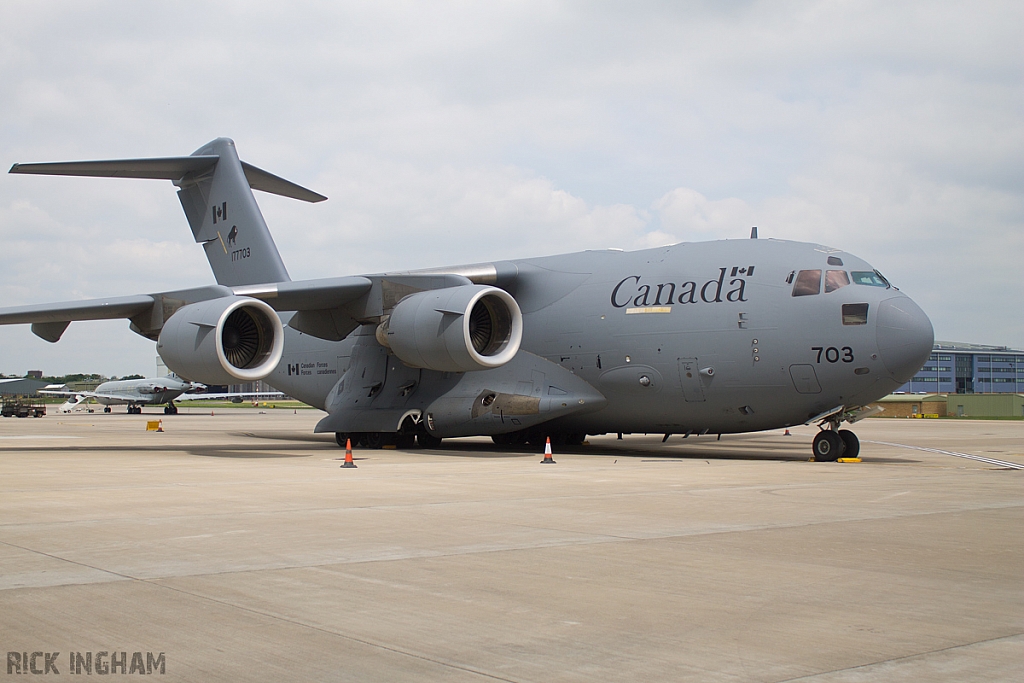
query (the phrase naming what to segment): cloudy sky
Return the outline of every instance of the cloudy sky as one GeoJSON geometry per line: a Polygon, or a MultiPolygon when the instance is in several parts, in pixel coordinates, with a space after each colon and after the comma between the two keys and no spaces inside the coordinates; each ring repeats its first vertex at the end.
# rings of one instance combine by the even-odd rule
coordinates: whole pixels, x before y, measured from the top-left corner
{"type": "MultiPolygon", "coordinates": [[[[931,317],[939,339],[1024,347],[1024,3],[1016,2],[869,1],[539,2],[64,2],[5,0],[0,5],[0,163],[188,154],[218,135],[235,139],[241,158],[329,196],[316,206],[260,193],[256,194],[293,279],[521,257],[605,247],[635,249],[677,242],[746,237],[754,224],[762,236],[820,242],[861,255],[919,302],[931,317]]],[[[169,182],[1,175],[0,183],[0,306],[141,293],[211,283],[213,279],[169,182]]],[[[56,346],[38,339],[24,326],[0,327],[0,373],[154,373],[155,345],[130,332],[125,321],[73,324],[56,346]]]]}

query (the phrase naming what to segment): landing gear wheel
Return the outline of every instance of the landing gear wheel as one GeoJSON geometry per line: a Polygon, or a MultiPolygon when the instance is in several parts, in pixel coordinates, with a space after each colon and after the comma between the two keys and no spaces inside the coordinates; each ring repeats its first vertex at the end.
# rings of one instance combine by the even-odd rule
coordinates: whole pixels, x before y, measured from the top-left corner
{"type": "Polygon", "coordinates": [[[587,433],[569,433],[566,438],[566,445],[571,446],[582,446],[586,439],[587,433]]]}
{"type": "Polygon", "coordinates": [[[407,450],[415,447],[415,434],[409,433],[397,433],[393,441],[397,449],[407,450]]]}
{"type": "Polygon", "coordinates": [[[387,440],[385,434],[380,432],[371,432],[365,434],[363,440],[365,447],[369,449],[382,449],[387,440]]]}
{"type": "Polygon", "coordinates": [[[822,430],[815,436],[812,444],[815,460],[819,462],[833,462],[842,456],[844,445],[843,439],[837,432],[830,430],[822,430]]]}
{"type": "Polygon", "coordinates": [[[526,444],[528,437],[528,433],[522,430],[491,436],[493,442],[497,445],[506,448],[510,448],[521,447],[526,444]]]}
{"type": "Polygon", "coordinates": [[[841,438],[845,446],[842,457],[847,458],[858,458],[860,447],[859,440],[855,433],[849,430],[839,430],[838,434],[841,438]]]}
{"type": "Polygon", "coordinates": [[[545,447],[549,438],[552,447],[557,447],[566,445],[567,441],[567,434],[563,432],[552,432],[554,433],[536,431],[538,432],[527,432],[526,442],[531,448],[535,448],[542,452],[545,447]]]}
{"type": "Polygon", "coordinates": [[[108,406],[107,406],[103,408],[103,412],[106,413],[111,413],[112,411],[110,407],[108,406]]]}
{"type": "Polygon", "coordinates": [[[338,446],[342,448],[346,448],[346,443],[349,438],[349,434],[344,432],[335,432],[335,438],[338,446]]]}
{"type": "Polygon", "coordinates": [[[442,442],[442,438],[434,436],[424,432],[416,435],[417,443],[420,448],[429,449],[435,449],[439,448],[442,442]]]}

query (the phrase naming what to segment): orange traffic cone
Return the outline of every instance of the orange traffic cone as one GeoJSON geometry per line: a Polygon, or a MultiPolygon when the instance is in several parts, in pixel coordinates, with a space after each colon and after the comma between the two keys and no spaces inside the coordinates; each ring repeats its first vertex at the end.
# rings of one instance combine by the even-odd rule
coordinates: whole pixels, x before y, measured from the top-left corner
{"type": "Polygon", "coordinates": [[[541,464],[556,464],[552,457],[552,453],[550,437],[546,437],[546,441],[543,461],[542,459],[541,464]]]}
{"type": "Polygon", "coordinates": [[[789,429],[786,429],[784,433],[784,436],[791,436],[789,429]]]}
{"type": "Polygon", "coordinates": [[[357,468],[353,460],[351,445],[351,439],[346,439],[346,451],[344,463],[340,466],[343,468],[357,468]]]}

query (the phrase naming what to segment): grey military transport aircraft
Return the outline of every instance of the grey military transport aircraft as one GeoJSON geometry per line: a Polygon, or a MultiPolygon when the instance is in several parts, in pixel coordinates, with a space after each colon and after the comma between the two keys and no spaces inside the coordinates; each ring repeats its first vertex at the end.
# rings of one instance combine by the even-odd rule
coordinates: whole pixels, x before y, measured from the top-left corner
{"type": "Polygon", "coordinates": [[[220,137],[185,157],[13,165],[11,173],[166,179],[173,181],[196,242],[202,244],[218,284],[177,291],[0,309],[0,324],[31,323],[35,335],[56,343],[71,321],[127,318],[133,331],[155,341],[166,366],[182,377],[212,385],[265,380],[277,389],[328,412],[314,429],[373,448],[386,445],[437,447],[443,438],[486,434],[499,444],[543,443],[546,436],[573,445],[601,433],[728,434],[818,423],[812,450],[819,461],[858,454],[858,438],[841,424],[864,418],[869,403],[901,386],[923,365],[933,345],[933,329],[927,315],[867,262],[851,254],[821,245],[769,239],[745,239],[682,244],[638,251],[603,250],[421,270],[291,281],[257,204],[252,189],[313,202],[327,198],[239,160],[233,141],[220,137]]]}

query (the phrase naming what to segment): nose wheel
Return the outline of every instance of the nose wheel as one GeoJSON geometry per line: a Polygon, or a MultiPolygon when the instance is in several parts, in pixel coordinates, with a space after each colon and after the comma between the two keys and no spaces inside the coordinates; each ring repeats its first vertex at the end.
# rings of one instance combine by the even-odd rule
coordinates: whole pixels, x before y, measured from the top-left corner
{"type": "Polygon", "coordinates": [[[842,438],[837,432],[830,430],[822,430],[815,436],[812,444],[815,460],[819,462],[834,462],[841,456],[845,446],[842,438]]]}
{"type": "Polygon", "coordinates": [[[860,443],[856,434],[849,430],[840,430],[824,429],[815,436],[812,444],[815,460],[819,462],[833,462],[841,458],[855,458],[859,456],[860,443]]]}
{"type": "Polygon", "coordinates": [[[837,433],[843,441],[844,445],[843,458],[855,458],[859,457],[860,444],[857,435],[850,430],[841,429],[837,433]]]}

